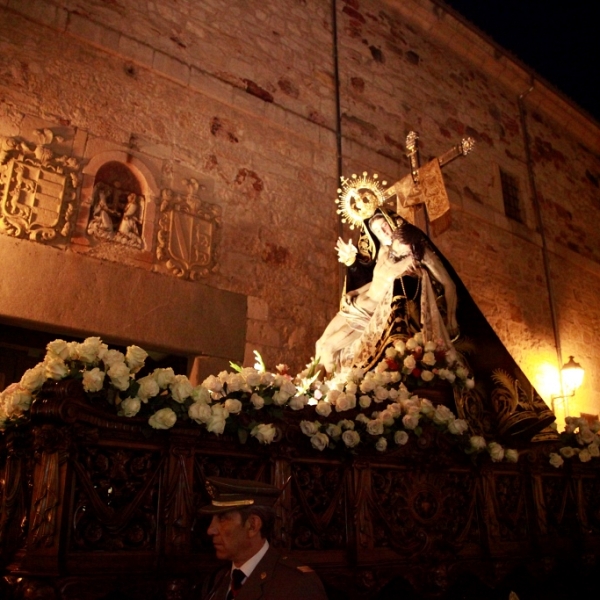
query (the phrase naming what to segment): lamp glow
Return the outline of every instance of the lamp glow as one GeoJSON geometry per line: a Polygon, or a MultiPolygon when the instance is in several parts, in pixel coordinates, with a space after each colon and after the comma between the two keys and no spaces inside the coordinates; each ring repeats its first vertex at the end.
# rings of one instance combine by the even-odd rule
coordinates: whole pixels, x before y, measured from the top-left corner
{"type": "Polygon", "coordinates": [[[575,361],[573,356],[569,356],[569,361],[563,365],[561,370],[563,382],[565,388],[565,392],[569,395],[574,395],[576,390],[582,385],[584,376],[584,370],[579,363],[575,361]]]}

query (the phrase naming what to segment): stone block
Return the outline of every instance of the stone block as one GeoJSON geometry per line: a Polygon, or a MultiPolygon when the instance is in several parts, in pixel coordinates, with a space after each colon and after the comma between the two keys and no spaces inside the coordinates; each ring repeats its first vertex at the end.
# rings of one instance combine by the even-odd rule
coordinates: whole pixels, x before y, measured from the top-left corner
{"type": "Polygon", "coordinates": [[[153,68],[167,77],[185,85],[188,85],[190,78],[190,66],[173,57],[155,50],[153,60],[153,68]]]}
{"type": "Polygon", "coordinates": [[[150,67],[153,67],[154,52],[153,48],[145,44],[126,36],[122,35],[120,38],[118,47],[119,51],[125,59],[150,67]]]}

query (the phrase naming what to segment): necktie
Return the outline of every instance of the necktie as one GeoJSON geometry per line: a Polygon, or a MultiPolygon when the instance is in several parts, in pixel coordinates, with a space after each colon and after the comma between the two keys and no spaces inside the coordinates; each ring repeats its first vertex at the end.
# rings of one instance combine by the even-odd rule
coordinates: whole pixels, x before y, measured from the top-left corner
{"type": "Polygon", "coordinates": [[[231,576],[231,581],[230,590],[227,596],[227,600],[231,600],[236,597],[242,587],[242,583],[246,576],[242,570],[238,569],[233,569],[231,576]]]}

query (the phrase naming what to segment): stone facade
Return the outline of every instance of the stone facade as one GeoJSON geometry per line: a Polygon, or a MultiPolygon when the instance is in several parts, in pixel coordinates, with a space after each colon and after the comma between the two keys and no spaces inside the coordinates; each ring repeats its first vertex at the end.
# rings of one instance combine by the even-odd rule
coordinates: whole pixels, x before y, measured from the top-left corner
{"type": "MultiPolygon", "coordinates": [[[[130,341],[199,357],[193,370],[199,376],[232,360],[252,362],[252,349],[260,350],[269,366],[285,361],[297,370],[311,358],[314,342],[337,308],[342,277],[333,248],[340,230],[334,204],[338,176],[337,131],[340,136],[342,173],[367,170],[394,182],[409,171],[403,141],[410,130],[419,131],[422,161],[439,155],[466,135],[477,140],[476,152],[443,168],[452,208],[452,226],[433,240],[452,263],[491,324],[548,403],[556,392],[557,340],[564,360],[572,353],[586,369],[586,380],[569,411],[597,414],[600,354],[593,343],[600,324],[600,245],[594,215],[600,201],[600,128],[595,122],[437,2],[430,0],[294,0],[185,2],[2,0],[0,4],[0,127],[2,164],[30,158],[42,172],[45,150],[62,158],[71,186],[49,203],[59,222],[45,238],[5,227],[0,235],[2,266],[0,318],[52,330],[101,334],[109,341],[130,341]],[[501,171],[515,180],[520,196],[521,223],[504,213],[501,171]],[[101,190],[109,208],[101,208],[101,190]]],[[[33,192],[21,204],[39,205],[42,197],[33,192]]]]}

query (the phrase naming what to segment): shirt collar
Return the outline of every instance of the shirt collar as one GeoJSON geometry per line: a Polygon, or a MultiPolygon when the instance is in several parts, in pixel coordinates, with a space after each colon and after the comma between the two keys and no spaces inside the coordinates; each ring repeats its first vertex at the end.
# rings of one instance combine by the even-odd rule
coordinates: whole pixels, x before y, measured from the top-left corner
{"type": "MultiPolygon", "coordinates": [[[[236,567],[243,571],[244,575],[248,578],[262,559],[266,553],[269,548],[269,543],[266,539],[264,543],[260,550],[240,567],[236,567]]],[[[232,563],[232,571],[235,568],[232,563]]]]}

